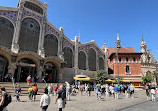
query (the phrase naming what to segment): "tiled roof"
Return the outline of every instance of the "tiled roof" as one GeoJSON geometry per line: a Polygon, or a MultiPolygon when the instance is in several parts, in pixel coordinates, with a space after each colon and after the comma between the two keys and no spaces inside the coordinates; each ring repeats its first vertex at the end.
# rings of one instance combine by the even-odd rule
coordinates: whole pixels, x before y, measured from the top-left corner
{"type": "MultiPolygon", "coordinates": [[[[135,49],[133,48],[129,48],[121,47],[120,49],[119,47],[118,53],[135,53],[135,49]]],[[[108,58],[112,53],[116,53],[116,48],[108,48],[108,58]]]]}

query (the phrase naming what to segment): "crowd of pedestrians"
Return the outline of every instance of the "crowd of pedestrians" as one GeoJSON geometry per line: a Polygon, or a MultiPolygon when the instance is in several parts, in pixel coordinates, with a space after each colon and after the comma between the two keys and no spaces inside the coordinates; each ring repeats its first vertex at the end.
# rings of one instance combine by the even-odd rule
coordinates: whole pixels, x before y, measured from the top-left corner
{"type": "Polygon", "coordinates": [[[100,85],[102,84],[96,84],[98,85],[93,85],[95,86],[94,88],[96,92],[97,96],[97,100],[100,100],[101,96],[110,97],[117,99],[118,99],[120,94],[123,93],[123,94],[125,98],[130,98],[128,97],[133,98],[134,98],[134,91],[135,89],[133,85],[131,84],[125,85],[119,84],[121,85],[116,84],[112,84],[110,85],[106,84],[100,85]]]}
{"type": "MultiPolygon", "coordinates": [[[[57,104],[58,108],[59,111],[62,111],[63,108],[65,108],[66,102],[71,100],[71,96],[74,96],[79,95],[88,97],[91,96],[91,92],[93,91],[97,94],[96,95],[97,100],[101,100],[103,95],[104,99],[106,97],[110,97],[116,99],[118,99],[121,94],[122,96],[120,97],[130,98],[134,98],[135,87],[131,84],[126,84],[128,85],[122,84],[96,84],[92,85],[88,83],[76,85],[70,85],[67,81],[65,84],[61,85],[55,84],[57,85],[50,84],[46,85],[43,92],[45,93],[41,96],[40,102],[40,106],[42,110],[42,111],[46,111],[49,106],[51,102],[51,96],[55,96],[55,104],[57,104]]],[[[0,107],[0,111],[8,111],[6,110],[7,105],[12,101],[6,103],[5,101],[8,99],[9,100],[8,95],[9,95],[6,91],[4,87],[0,88],[1,98],[0,107]]],[[[152,101],[156,101],[155,100],[156,95],[158,98],[158,88],[147,85],[145,88],[145,91],[147,96],[147,100],[149,100],[151,98],[152,101]]],[[[28,95],[28,100],[32,102],[36,100],[36,96],[38,91],[38,88],[36,83],[32,85],[31,86],[29,82],[28,95]]],[[[19,102],[20,100],[21,90],[21,86],[17,84],[16,83],[15,93],[16,97],[16,101],[19,102]]]]}

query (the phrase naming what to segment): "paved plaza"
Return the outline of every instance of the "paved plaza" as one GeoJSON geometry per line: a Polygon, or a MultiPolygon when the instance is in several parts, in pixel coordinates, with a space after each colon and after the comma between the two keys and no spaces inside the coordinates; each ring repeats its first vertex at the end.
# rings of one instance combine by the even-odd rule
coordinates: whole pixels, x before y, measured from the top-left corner
{"type": "MultiPolygon", "coordinates": [[[[119,97],[119,99],[115,99],[110,97],[105,98],[107,97],[102,96],[102,100],[98,100],[96,99],[96,95],[93,91],[92,94],[93,95],[89,97],[83,96],[81,96],[80,93],[76,96],[71,96],[71,101],[68,101],[66,107],[63,111],[150,111],[152,107],[152,111],[156,111],[157,107],[158,109],[157,102],[146,101],[146,96],[144,91],[136,91],[135,96],[135,98],[124,98],[124,96],[122,93],[119,97]]],[[[13,102],[8,106],[8,110],[11,111],[40,111],[39,103],[40,99],[41,96],[37,96],[37,101],[33,102],[28,102],[28,100],[27,96],[23,96],[22,98],[21,96],[21,102],[15,102],[15,97],[13,98],[13,102]]],[[[51,103],[49,106],[48,111],[58,111],[57,106],[57,104],[55,104],[55,98],[53,95],[51,98],[51,103]]]]}

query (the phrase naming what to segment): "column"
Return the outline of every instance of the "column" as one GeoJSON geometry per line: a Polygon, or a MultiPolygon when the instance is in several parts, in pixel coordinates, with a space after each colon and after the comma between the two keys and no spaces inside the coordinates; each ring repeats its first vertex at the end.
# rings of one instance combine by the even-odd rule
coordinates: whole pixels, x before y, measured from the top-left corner
{"type": "Polygon", "coordinates": [[[21,23],[22,19],[23,9],[24,2],[20,1],[20,3],[18,11],[18,15],[15,29],[13,37],[12,45],[11,50],[12,52],[17,53],[19,52],[19,48],[18,41],[20,33],[21,23]]]}
{"type": "Polygon", "coordinates": [[[75,75],[77,75],[78,65],[78,38],[79,37],[75,36],[75,52],[74,65],[75,71],[75,75]]]}
{"type": "Polygon", "coordinates": [[[42,82],[42,78],[43,80],[42,75],[42,74],[44,70],[43,66],[44,64],[44,60],[42,60],[44,59],[40,60],[39,66],[37,71],[38,81],[38,82],[42,82]]]}
{"type": "Polygon", "coordinates": [[[64,31],[62,27],[60,27],[59,31],[60,33],[58,41],[58,57],[63,60],[64,60],[63,55],[62,44],[64,36],[64,31]]]}
{"type": "Polygon", "coordinates": [[[41,26],[40,34],[38,48],[38,54],[42,56],[41,57],[45,58],[43,57],[45,57],[44,44],[45,33],[46,25],[47,17],[46,19],[47,13],[46,15],[47,11],[45,9],[44,11],[44,15],[41,26]]]}

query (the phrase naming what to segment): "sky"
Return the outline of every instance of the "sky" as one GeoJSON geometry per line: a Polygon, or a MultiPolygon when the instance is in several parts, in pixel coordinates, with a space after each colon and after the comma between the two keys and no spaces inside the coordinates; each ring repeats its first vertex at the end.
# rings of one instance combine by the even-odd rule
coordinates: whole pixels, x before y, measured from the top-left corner
{"type": "MultiPolygon", "coordinates": [[[[101,48],[104,42],[109,47],[116,47],[115,41],[117,37],[117,33],[119,33],[122,47],[133,47],[136,52],[140,52],[140,44],[142,39],[142,35],[149,51],[150,50],[151,54],[152,52],[158,61],[158,49],[157,45],[158,39],[158,0],[38,0],[42,2],[47,2],[48,5],[47,16],[48,21],[50,22],[58,29],[63,26],[64,32],[67,37],[73,40],[80,32],[80,41],[83,43],[88,42],[94,40],[96,44],[101,48]]],[[[17,6],[18,0],[0,0],[0,6],[15,7],[17,6]]]]}

